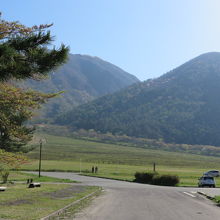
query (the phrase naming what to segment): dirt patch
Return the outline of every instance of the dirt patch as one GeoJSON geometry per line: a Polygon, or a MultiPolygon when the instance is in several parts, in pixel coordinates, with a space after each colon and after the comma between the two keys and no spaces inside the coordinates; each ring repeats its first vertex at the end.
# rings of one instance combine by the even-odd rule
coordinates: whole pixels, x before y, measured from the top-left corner
{"type": "Polygon", "coordinates": [[[48,193],[44,193],[45,196],[48,196],[52,198],[64,198],[62,199],[70,198],[74,197],[76,193],[80,193],[84,191],[85,191],[86,186],[85,188],[85,186],[78,186],[74,185],[74,186],[69,187],[65,189],[60,190],[53,192],[48,193]]]}
{"type": "Polygon", "coordinates": [[[17,205],[28,204],[32,204],[34,203],[30,200],[20,199],[18,200],[10,201],[2,203],[0,203],[1,206],[10,206],[17,205]]]}
{"type": "MultiPolygon", "coordinates": [[[[42,197],[45,196],[49,197],[53,199],[63,199],[70,198],[74,197],[76,193],[80,193],[86,190],[86,188],[85,186],[81,186],[73,185],[69,187],[64,189],[53,192],[46,193],[42,193],[41,195],[42,197]]],[[[11,201],[1,202],[0,201],[0,206],[13,206],[27,204],[32,204],[34,203],[31,199],[25,198],[27,199],[19,199],[11,201]]]]}

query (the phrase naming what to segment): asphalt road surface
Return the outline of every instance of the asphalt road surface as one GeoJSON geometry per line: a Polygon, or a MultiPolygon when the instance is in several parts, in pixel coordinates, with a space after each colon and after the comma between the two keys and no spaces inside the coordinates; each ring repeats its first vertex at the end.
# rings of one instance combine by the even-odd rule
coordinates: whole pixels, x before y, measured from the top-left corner
{"type": "MultiPolygon", "coordinates": [[[[77,215],[74,219],[79,220],[220,220],[220,207],[218,207],[212,202],[197,193],[200,189],[199,188],[179,187],[166,187],[149,185],[134,183],[91,177],[82,176],[72,173],[47,172],[43,172],[42,175],[76,180],[82,182],[79,184],[101,186],[104,190],[103,194],[95,199],[90,206],[77,215]]],[[[220,195],[220,188],[210,189],[201,189],[206,193],[213,195],[220,195]]]]}

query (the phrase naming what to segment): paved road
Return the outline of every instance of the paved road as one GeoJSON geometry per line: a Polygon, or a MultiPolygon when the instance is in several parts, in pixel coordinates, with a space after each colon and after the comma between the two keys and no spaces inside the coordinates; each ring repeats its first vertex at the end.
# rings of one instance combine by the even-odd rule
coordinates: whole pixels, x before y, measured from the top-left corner
{"type": "MultiPolygon", "coordinates": [[[[80,176],[74,173],[44,172],[41,174],[44,175],[62,178],[67,178],[77,180],[81,182],[81,184],[90,185],[103,186],[104,192],[101,196],[94,200],[91,206],[84,210],[74,219],[79,220],[220,220],[220,207],[218,207],[212,202],[197,194],[198,188],[170,187],[165,187],[148,185],[111,180],[91,177],[80,176]]],[[[201,189],[210,194],[216,194],[220,195],[220,188],[215,189],[201,189]]]]}

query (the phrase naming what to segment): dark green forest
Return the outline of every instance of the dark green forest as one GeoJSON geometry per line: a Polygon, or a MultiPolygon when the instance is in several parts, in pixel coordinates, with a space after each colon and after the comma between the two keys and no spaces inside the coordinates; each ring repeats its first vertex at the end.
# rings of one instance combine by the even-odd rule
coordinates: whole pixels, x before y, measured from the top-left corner
{"type": "Polygon", "coordinates": [[[215,52],[202,55],[191,60],[177,68],[165,74],[158,78],[148,80],[142,83],[138,83],[113,94],[104,96],[93,101],[75,108],[66,114],[62,114],[56,119],[56,123],[62,125],[67,125],[73,129],[92,129],[104,133],[110,132],[114,134],[125,134],[129,136],[140,137],[162,140],[169,143],[202,144],[220,146],[220,72],[220,53],[215,52]]]}
{"type": "Polygon", "coordinates": [[[64,112],[71,109],[75,106],[91,101],[98,97],[108,94],[112,93],[128,86],[139,81],[136,77],[124,71],[118,67],[97,57],[88,56],[88,55],[73,54],[69,54],[67,63],[54,72],[51,72],[48,78],[40,81],[28,80],[21,82],[20,80],[16,85],[23,88],[31,88],[42,92],[49,93],[55,93],[61,91],[65,91],[59,97],[52,100],[44,106],[39,115],[35,120],[44,122],[50,122],[54,118],[57,113],[64,112]]]}

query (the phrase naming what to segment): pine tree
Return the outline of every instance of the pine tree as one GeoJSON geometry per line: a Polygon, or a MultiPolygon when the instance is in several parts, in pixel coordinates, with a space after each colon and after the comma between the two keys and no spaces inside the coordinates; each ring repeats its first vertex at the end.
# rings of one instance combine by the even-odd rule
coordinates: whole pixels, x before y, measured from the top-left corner
{"type": "Polygon", "coordinates": [[[66,61],[68,52],[68,48],[63,45],[58,49],[49,49],[48,47],[52,42],[52,38],[50,32],[45,30],[51,25],[45,25],[35,26],[28,28],[24,26],[17,22],[8,22],[0,19],[0,81],[5,81],[14,78],[18,79],[35,78],[46,76],[48,72],[61,65],[66,61]]]}
{"type": "Polygon", "coordinates": [[[1,19],[1,13],[0,15],[0,148],[10,151],[23,151],[28,150],[21,147],[31,140],[33,132],[33,129],[25,126],[25,122],[33,116],[33,110],[40,107],[40,105],[57,94],[44,94],[33,91],[26,91],[22,89],[16,88],[8,83],[9,80],[18,79],[18,80],[31,78],[34,79],[40,79],[46,76],[49,72],[65,62],[67,58],[68,49],[64,44],[58,49],[49,49],[48,46],[52,43],[52,38],[50,32],[46,30],[52,25],[44,25],[29,27],[24,26],[18,22],[9,22],[1,19]]]}

